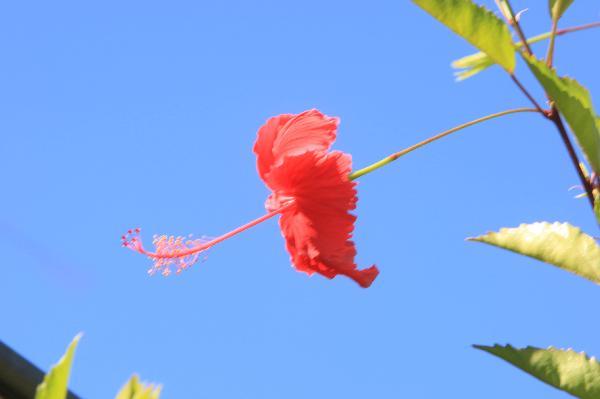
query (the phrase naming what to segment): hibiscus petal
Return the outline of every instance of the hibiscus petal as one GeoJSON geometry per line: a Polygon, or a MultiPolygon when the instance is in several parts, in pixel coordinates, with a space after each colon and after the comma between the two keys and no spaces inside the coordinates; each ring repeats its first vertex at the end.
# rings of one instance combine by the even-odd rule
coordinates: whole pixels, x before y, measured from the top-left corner
{"type": "Polygon", "coordinates": [[[257,156],[257,166],[261,178],[268,184],[267,175],[273,167],[280,163],[287,156],[298,155],[308,151],[327,151],[335,140],[337,127],[339,119],[326,116],[314,108],[296,115],[284,114],[270,119],[259,129],[256,142],[254,146],[254,151],[257,156]]]}
{"type": "Polygon", "coordinates": [[[280,131],[295,115],[290,114],[284,114],[271,118],[258,130],[257,139],[252,150],[257,156],[257,166],[259,174],[262,180],[266,182],[265,176],[270,171],[275,160],[273,153],[273,144],[280,131]]]}
{"type": "Polygon", "coordinates": [[[296,206],[284,211],[280,220],[282,233],[286,240],[286,246],[295,269],[309,274],[318,273],[330,279],[340,274],[350,277],[363,287],[369,287],[379,272],[375,266],[359,271],[354,261],[356,250],[351,238],[356,217],[348,212],[356,207],[357,197],[355,187],[357,183],[347,179],[351,169],[351,156],[337,151],[327,153],[320,151],[311,151],[298,155],[287,156],[279,165],[274,167],[269,174],[269,181],[274,191],[270,200],[276,203],[279,198],[294,199],[296,206]]]}

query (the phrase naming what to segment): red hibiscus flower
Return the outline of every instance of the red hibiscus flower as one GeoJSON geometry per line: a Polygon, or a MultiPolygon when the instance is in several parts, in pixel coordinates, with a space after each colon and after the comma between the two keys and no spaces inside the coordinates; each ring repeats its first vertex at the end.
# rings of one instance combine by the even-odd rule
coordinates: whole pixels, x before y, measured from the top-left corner
{"type": "Polygon", "coordinates": [[[272,192],[266,202],[268,214],[213,240],[197,240],[163,236],[155,238],[156,252],[149,252],[144,249],[137,229],[122,237],[124,246],[146,255],[155,262],[149,273],[159,271],[168,276],[172,266],[179,272],[197,261],[200,253],[220,242],[273,216],[281,214],[280,225],[292,263],[296,269],[310,275],[318,273],[328,278],[344,275],[354,280],[362,287],[369,287],[378,274],[378,269],[374,266],[359,271],[354,261],[356,250],[351,238],[356,217],[349,212],[357,207],[356,183],[349,179],[351,171],[351,156],[338,151],[330,151],[330,147],[334,141],[339,120],[324,115],[316,110],[310,110],[296,115],[286,114],[269,119],[259,130],[257,140],[254,147],[259,175],[272,192]]]}
{"type": "Polygon", "coordinates": [[[293,264],[297,270],[311,274],[315,272],[331,278],[339,274],[348,276],[364,287],[368,287],[379,273],[375,266],[359,271],[354,261],[356,250],[351,238],[356,217],[348,212],[357,206],[356,183],[348,178],[352,168],[350,155],[337,151],[328,151],[334,141],[339,119],[327,117],[315,109],[296,115],[282,115],[270,119],[259,131],[254,150],[257,156],[257,164],[260,177],[272,191],[266,203],[267,210],[273,211],[287,204],[294,204],[281,213],[280,226],[293,264]]]}

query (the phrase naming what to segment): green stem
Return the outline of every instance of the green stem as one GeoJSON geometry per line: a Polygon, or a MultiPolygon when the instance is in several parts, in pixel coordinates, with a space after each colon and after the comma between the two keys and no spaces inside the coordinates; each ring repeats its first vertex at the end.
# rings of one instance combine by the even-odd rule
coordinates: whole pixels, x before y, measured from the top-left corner
{"type": "Polygon", "coordinates": [[[550,40],[549,45],[547,50],[546,61],[548,67],[552,67],[553,61],[553,56],[554,52],[556,35],[558,26],[558,18],[554,19],[553,18],[552,25],[550,35],[550,40]]]}
{"type": "Polygon", "coordinates": [[[457,126],[431,137],[416,144],[386,157],[381,160],[354,172],[349,175],[349,180],[354,180],[358,178],[374,171],[417,149],[460,130],[492,119],[511,114],[527,112],[539,112],[539,110],[534,108],[516,108],[485,116],[457,126]]]}

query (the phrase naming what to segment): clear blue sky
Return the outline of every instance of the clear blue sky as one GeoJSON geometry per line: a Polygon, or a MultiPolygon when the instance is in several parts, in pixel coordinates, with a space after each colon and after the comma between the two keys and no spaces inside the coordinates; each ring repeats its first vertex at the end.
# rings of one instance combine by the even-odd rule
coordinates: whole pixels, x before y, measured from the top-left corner
{"type": "MultiPolygon", "coordinates": [[[[164,398],[487,398],[528,397],[565,398],[563,394],[469,346],[475,343],[573,347],[600,356],[598,309],[600,287],[544,264],[479,244],[465,242],[463,238],[501,227],[542,220],[569,221],[597,235],[587,203],[566,190],[578,181],[554,128],[534,114],[516,115],[475,127],[414,153],[360,181],[356,241],[360,266],[376,263],[382,272],[371,288],[364,290],[348,279],[309,278],[292,269],[275,219],[211,249],[208,261],[177,277],[147,277],[148,260],[120,247],[119,238],[127,228],[141,226],[148,239],[153,233],[218,235],[262,214],[267,191],[257,175],[252,147],[257,129],[269,116],[315,108],[342,119],[336,148],[351,153],[358,168],[437,132],[482,115],[528,104],[498,67],[463,83],[454,83],[449,63],[473,49],[408,1],[256,1],[127,1],[60,1],[6,2],[0,7],[0,111],[2,191],[0,198],[0,249],[2,257],[0,338],[44,369],[56,360],[77,331],[85,332],[76,357],[70,386],[85,398],[110,398],[133,371],[164,385],[164,398]]],[[[576,77],[599,99],[598,60],[590,53],[600,38],[600,31],[589,31],[558,39],[556,60],[560,71],[576,77]]],[[[530,36],[548,30],[546,3],[518,1],[515,8],[531,7],[522,20],[530,36]]],[[[576,2],[564,19],[563,26],[598,20],[599,8],[591,2],[576,2]]],[[[517,72],[542,101],[542,96],[521,62],[517,72]]]]}

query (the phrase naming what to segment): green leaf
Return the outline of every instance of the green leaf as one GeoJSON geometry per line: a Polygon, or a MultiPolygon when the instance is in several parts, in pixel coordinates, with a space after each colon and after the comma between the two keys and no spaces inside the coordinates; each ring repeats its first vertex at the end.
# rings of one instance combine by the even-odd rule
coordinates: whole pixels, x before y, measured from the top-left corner
{"type": "Polygon", "coordinates": [[[600,365],[594,358],[590,358],[583,353],[578,353],[572,350],[564,350],[552,348],[544,349],[533,347],[518,349],[510,345],[504,346],[499,345],[489,346],[474,345],[474,347],[496,356],[506,361],[546,383],[554,387],[567,392],[581,399],[600,399],[600,365]]]}
{"type": "Polygon", "coordinates": [[[590,94],[587,90],[576,81],[565,77],[561,78],[543,62],[532,56],[524,55],[525,60],[538,80],[555,103],[557,108],[564,116],[568,123],[593,170],[598,174],[600,171],[600,120],[594,111],[590,94]]]}
{"type": "Polygon", "coordinates": [[[160,385],[156,386],[153,384],[148,384],[140,381],[138,375],[133,375],[128,381],[122,388],[114,399],[159,399],[160,395],[161,387],[160,385]]]}
{"type": "Polygon", "coordinates": [[[551,16],[553,20],[557,20],[560,19],[569,6],[573,3],[573,0],[549,0],[549,7],[551,16]]]}
{"type": "Polygon", "coordinates": [[[514,72],[515,64],[515,50],[509,30],[506,24],[489,10],[469,0],[414,0],[412,1],[466,40],[489,56],[492,61],[500,65],[510,73],[514,72]]]}
{"type": "MultiPolygon", "coordinates": [[[[451,66],[456,69],[463,69],[455,72],[455,76],[459,82],[477,74],[495,64],[490,57],[484,52],[478,52],[461,58],[452,62],[451,66]]],[[[527,39],[527,44],[532,44],[549,39],[551,35],[550,31],[527,39]]],[[[519,48],[523,43],[520,41],[514,44],[519,48]]]]}
{"type": "Polygon", "coordinates": [[[455,72],[455,76],[457,81],[461,81],[473,76],[494,65],[494,63],[488,55],[482,52],[480,52],[467,56],[466,56],[452,62],[451,66],[456,69],[461,69],[455,72]]]}
{"type": "Polygon", "coordinates": [[[82,335],[81,332],[73,339],[62,358],[53,366],[45,377],[42,383],[37,387],[35,399],[62,399],[66,398],[68,387],[68,383],[70,372],[75,350],[82,335]]]}
{"type": "Polygon", "coordinates": [[[594,210],[597,222],[600,224],[600,195],[596,195],[595,197],[594,204],[594,210]]]}
{"type": "Polygon", "coordinates": [[[492,232],[485,235],[468,239],[496,246],[546,262],[600,284],[600,247],[594,238],[584,233],[579,229],[567,223],[557,223],[538,222],[531,224],[523,224],[515,228],[504,228],[497,232],[492,232]]]}

